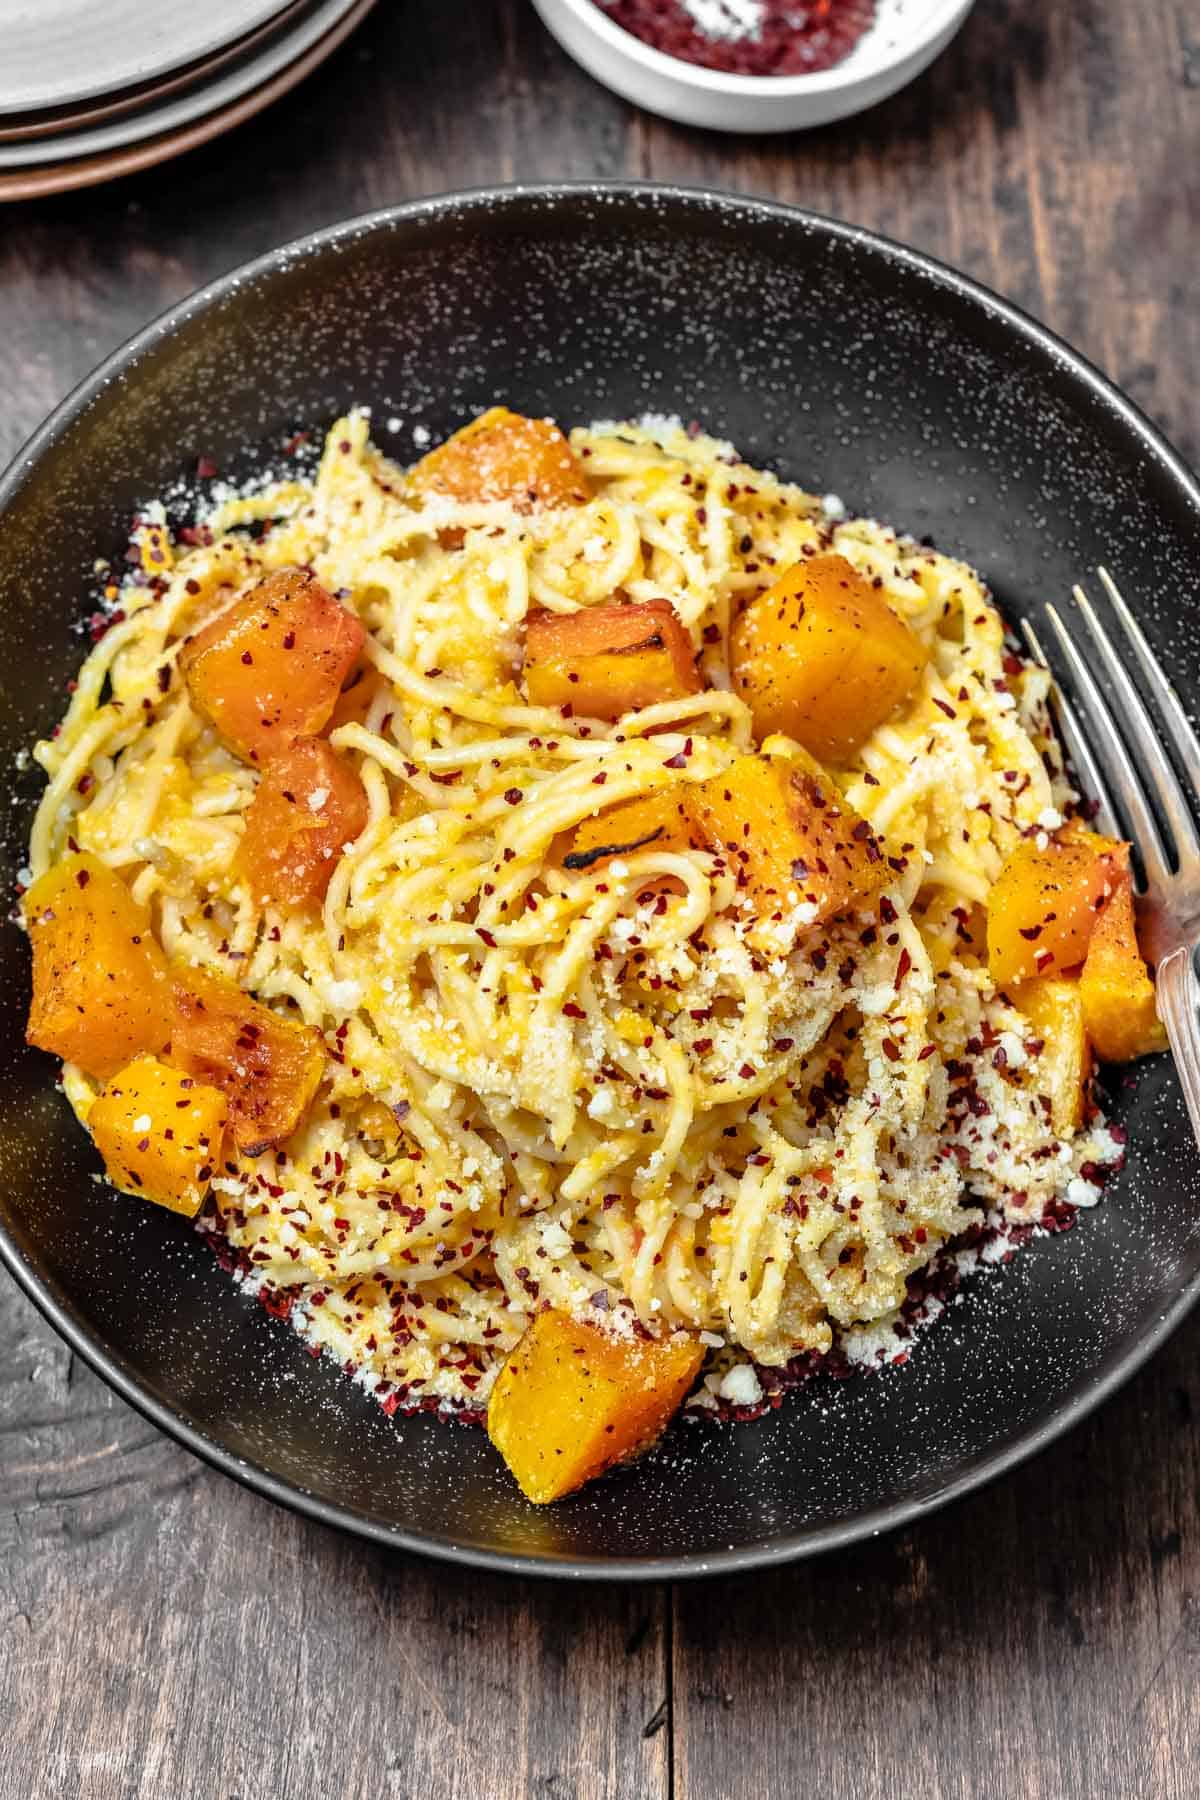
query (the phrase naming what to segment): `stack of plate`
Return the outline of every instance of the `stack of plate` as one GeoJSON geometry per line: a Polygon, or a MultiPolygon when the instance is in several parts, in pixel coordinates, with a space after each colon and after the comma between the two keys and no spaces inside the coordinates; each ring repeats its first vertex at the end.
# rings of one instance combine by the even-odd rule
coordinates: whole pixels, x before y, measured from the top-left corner
{"type": "Polygon", "coordinates": [[[26,198],[88,185],[153,164],[210,139],[251,116],[294,85],[332,53],[375,0],[152,0],[0,0],[0,199],[26,198]]]}

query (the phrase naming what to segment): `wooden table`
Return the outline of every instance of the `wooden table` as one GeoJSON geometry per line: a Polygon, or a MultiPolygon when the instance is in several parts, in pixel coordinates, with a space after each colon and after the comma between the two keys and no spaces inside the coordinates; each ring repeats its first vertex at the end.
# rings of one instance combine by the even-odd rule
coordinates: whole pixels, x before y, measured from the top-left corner
{"type": "MultiPolygon", "coordinates": [[[[494,1579],[381,1552],[283,1512],[203,1467],[113,1398],[0,1278],[0,1795],[3,1800],[417,1800],[781,1799],[868,1800],[1193,1800],[1200,1791],[1200,1390],[1198,1318],[1092,1422],[1019,1474],[913,1530],[826,1561],[739,1582],[619,1590],[494,1579]]],[[[1193,0],[983,0],[956,44],[917,86],[873,114],[804,138],[735,141],[673,128],[628,109],[564,60],[522,0],[387,0],[320,74],[254,124],[172,166],[111,187],[0,212],[0,458],[111,346],[200,281],[296,233],[412,195],[475,183],[568,176],[639,176],[718,184],[796,201],[890,233],[946,258],[1020,301],[1088,352],[1197,460],[1200,311],[1195,298],[1200,219],[1200,24],[1193,0]]]]}

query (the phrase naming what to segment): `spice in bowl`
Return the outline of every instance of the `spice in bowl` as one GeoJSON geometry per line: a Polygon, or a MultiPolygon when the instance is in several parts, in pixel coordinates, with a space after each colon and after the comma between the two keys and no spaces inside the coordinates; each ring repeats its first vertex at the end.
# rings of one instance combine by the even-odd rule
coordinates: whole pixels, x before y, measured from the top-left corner
{"type": "Polygon", "coordinates": [[[758,76],[790,76],[812,74],[834,67],[848,55],[875,20],[876,0],[691,0],[594,0],[612,21],[656,50],[691,63],[731,74],[758,76]]]}

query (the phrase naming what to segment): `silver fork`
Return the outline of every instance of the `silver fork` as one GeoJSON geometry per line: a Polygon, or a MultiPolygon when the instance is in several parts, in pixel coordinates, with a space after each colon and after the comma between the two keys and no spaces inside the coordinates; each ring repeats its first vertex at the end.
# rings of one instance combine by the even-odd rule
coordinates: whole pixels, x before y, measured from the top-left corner
{"type": "MultiPolygon", "coordinates": [[[[1082,625],[1087,647],[1112,688],[1111,701],[1106,699],[1060,612],[1051,604],[1045,608],[1071,676],[1078,713],[1056,686],[1054,698],[1062,738],[1085,789],[1099,802],[1098,825],[1118,835],[1123,820],[1139,854],[1144,879],[1138,896],[1139,943],[1156,970],[1157,1007],[1167,1034],[1198,1145],[1200,1141],[1200,984],[1195,973],[1194,954],[1200,932],[1200,840],[1192,808],[1162,742],[1165,736],[1194,791],[1200,789],[1200,743],[1175,690],[1160,667],[1142,631],[1106,569],[1097,573],[1157,712],[1157,726],[1110,635],[1081,586],[1074,588],[1075,615],[1082,625]],[[1168,831],[1164,835],[1147,796],[1152,795],[1168,831]]],[[[1050,667],[1032,624],[1023,618],[1023,631],[1038,662],[1050,667]]]]}

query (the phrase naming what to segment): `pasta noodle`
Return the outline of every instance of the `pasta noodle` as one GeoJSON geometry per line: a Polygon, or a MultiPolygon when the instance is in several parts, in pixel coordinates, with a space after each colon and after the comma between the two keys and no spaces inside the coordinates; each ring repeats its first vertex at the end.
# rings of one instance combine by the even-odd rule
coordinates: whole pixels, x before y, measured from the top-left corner
{"type": "MultiPolygon", "coordinates": [[[[743,464],[726,446],[663,421],[573,431],[592,496],[576,506],[518,511],[509,503],[418,491],[374,448],[361,410],[333,425],[314,481],[279,482],[220,502],[190,543],[170,543],[159,509],[142,522],[143,567],[124,584],[117,621],[85,661],[63,728],[36,751],[49,779],[29,848],[34,878],[75,846],[125,874],[171,958],[217,972],[324,1035],[328,1075],[302,1128],[278,1150],[229,1155],[213,1184],[211,1227],[228,1239],[261,1286],[291,1298],[293,1322],[392,1401],[477,1408],[536,1308],[597,1309],[640,1329],[702,1331],[717,1360],[780,1366],[896,1309],[911,1275],[988,1208],[1031,1222],[1105,1156],[1104,1133],[1053,1129],[1054,1069],[1028,1020],[993,989],[978,942],[978,913],[1006,856],[1024,836],[1059,822],[1072,797],[1053,745],[1042,671],[1013,664],[992,599],[969,567],[743,464]],[[795,561],[834,549],[873,582],[930,653],[917,689],[835,777],[844,797],[887,843],[890,885],[858,912],[812,929],[801,905],[770,923],[752,917],[730,869],[705,850],[649,844],[571,869],[561,847],[600,810],[724,772],[753,742],[748,708],[731,689],[726,644],[733,609],[795,561]],[[308,568],[366,626],[366,674],[336,713],[328,740],[362,778],[367,823],[337,861],[320,911],[256,902],[235,864],[258,774],[224,748],[175,673],[181,640],[272,569],[308,568]],[[605,722],[530,704],[518,683],[523,623],[533,608],[565,616],[617,594],[636,602],[668,598],[698,650],[706,688],[605,722]]],[[[84,1122],[99,1084],[69,1066],[67,1095],[84,1122]]]]}

